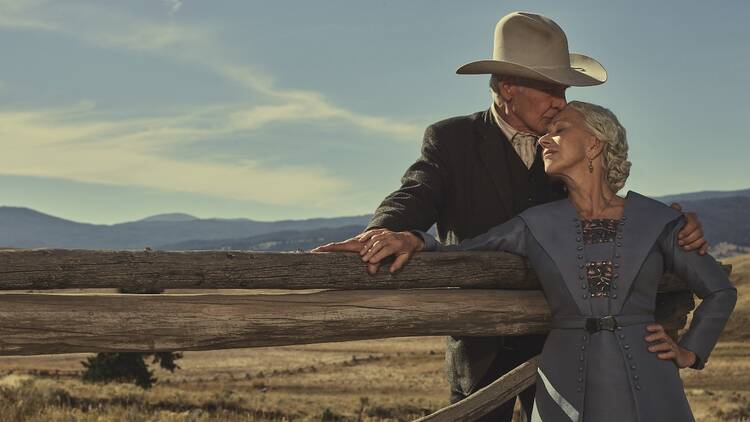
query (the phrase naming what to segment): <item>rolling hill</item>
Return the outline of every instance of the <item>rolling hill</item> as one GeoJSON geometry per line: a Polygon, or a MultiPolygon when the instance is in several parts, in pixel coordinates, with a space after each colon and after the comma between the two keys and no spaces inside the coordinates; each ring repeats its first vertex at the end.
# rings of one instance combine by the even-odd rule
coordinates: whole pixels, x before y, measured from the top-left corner
{"type": "MultiPolygon", "coordinates": [[[[367,225],[371,215],[264,222],[247,219],[203,219],[182,213],[161,214],[135,221],[109,225],[96,225],[71,221],[48,215],[28,208],[12,207],[0,207],[0,247],[27,248],[133,249],[141,249],[147,246],[155,249],[174,250],[199,250],[222,249],[277,251],[308,249],[320,244],[351,237],[367,225]]],[[[727,243],[723,250],[731,251],[734,245],[750,246],[750,189],[729,192],[711,191],[673,195],[656,198],[666,203],[679,202],[685,210],[697,212],[704,226],[707,238],[712,245],[727,243]]]]}
{"type": "Polygon", "coordinates": [[[656,197],[656,199],[666,203],[676,202],[681,203],[684,201],[694,201],[725,198],[732,197],[750,197],[750,189],[742,189],[744,190],[726,191],[703,191],[688,193],[678,194],[656,197]]]}
{"type": "Polygon", "coordinates": [[[193,239],[212,240],[249,237],[276,232],[316,230],[328,227],[365,226],[369,220],[369,216],[360,216],[267,222],[263,222],[246,219],[198,219],[182,214],[173,214],[151,217],[137,221],[111,225],[98,225],[75,222],[44,214],[28,208],[10,207],[0,207],[0,247],[27,248],[70,248],[93,249],[142,249],[147,246],[151,247],[187,241],[193,239]]]}

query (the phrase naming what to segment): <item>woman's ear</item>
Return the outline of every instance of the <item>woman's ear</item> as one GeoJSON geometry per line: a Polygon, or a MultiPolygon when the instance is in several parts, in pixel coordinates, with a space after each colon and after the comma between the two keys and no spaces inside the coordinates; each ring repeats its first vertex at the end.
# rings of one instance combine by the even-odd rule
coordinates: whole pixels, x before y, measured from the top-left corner
{"type": "Polygon", "coordinates": [[[593,135],[590,135],[591,140],[590,144],[588,148],[587,155],[590,160],[593,160],[603,153],[604,143],[593,135]]]}

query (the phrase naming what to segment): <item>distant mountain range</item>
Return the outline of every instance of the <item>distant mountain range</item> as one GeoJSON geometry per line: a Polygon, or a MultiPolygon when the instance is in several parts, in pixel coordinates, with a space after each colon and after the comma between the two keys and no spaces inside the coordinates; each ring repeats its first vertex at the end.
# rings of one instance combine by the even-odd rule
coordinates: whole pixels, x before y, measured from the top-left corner
{"type": "Polygon", "coordinates": [[[743,189],[745,190],[727,191],[704,191],[664,196],[655,198],[668,204],[674,202],[680,203],[684,201],[693,201],[724,198],[737,197],[750,197],[750,189],[743,189]]]}
{"type": "Polygon", "coordinates": [[[74,222],[44,214],[28,208],[8,207],[0,207],[0,247],[29,248],[129,249],[160,248],[164,245],[176,244],[190,240],[209,241],[250,237],[273,233],[304,232],[312,230],[350,226],[364,227],[370,219],[368,215],[361,216],[263,222],[246,219],[200,219],[184,214],[165,214],[149,217],[139,221],[110,225],[98,225],[74,222]]]}
{"type": "Polygon", "coordinates": [[[365,225],[350,225],[341,227],[316,229],[303,231],[295,230],[275,232],[244,238],[211,240],[190,240],[161,246],[160,249],[169,250],[237,250],[272,251],[286,251],[309,250],[319,245],[350,238],[362,232],[365,225]]]}
{"type": "MultiPolygon", "coordinates": [[[[98,225],[74,222],[44,214],[28,208],[10,207],[0,207],[0,247],[27,248],[133,249],[142,249],[146,247],[165,250],[215,250],[219,249],[273,251],[307,250],[321,244],[348,238],[360,232],[369,223],[370,215],[346,217],[263,222],[246,219],[202,219],[183,213],[161,214],[135,221],[111,225],[98,225]]],[[[656,198],[666,203],[680,202],[684,209],[697,212],[703,223],[707,239],[715,245],[721,242],[750,247],[750,189],[727,192],[718,191],[689,193],[656,198]]]]}
{"type": "Polygon", "coordinates": [[[697,213],[702,222],[707,240],[713,245],[723,242],[738,245],[750,246],[750,196],[730,196],[724,197],[678,201],[684,209],[697,213]]]}

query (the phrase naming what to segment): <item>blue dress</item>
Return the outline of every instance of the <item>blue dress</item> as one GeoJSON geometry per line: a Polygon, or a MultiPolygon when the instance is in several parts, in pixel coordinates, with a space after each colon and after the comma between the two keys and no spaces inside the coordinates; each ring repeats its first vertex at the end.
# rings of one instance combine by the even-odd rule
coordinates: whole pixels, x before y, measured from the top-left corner
{"type": "Polygon", "coordinates": [[[425,241],[425,250],[500,250],[526,256],[537,274],[552,315],[551,329],[544,346],[540,359],[532,420],[548,422],[567,421],[613,422],[694,421],[677,367],[673,361],[658,359],[657,354],[647,350],[646,326],[653,322],[657,287],[665,271],[673,272],[688,282],[689,287],[702,301],[694,312],[691,326],[679,341],[679,345],[697,354],[695,369],[703,369],[736,303],[736,291],[723,270],[712,257],[682,250],[676,240],[683,221],[680,213],[661,203],[631,191],[626,198],[623,218],[619,220],[581,221],[568,198],[528,209],[516,217],[476,237],[452,246],[443,246],[426,233],[418,232],[425,241]]]}

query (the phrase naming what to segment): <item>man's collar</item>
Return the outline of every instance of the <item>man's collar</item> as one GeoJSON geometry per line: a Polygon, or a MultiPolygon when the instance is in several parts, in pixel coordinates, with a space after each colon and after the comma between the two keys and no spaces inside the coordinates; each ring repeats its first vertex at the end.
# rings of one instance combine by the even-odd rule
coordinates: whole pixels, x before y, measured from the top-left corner
{"type": "MultiPolygon", "coordinates": [[[[513,138],[519,131],[514,128],[506,121],[501,117],[496,107],[498,107],[494,101],[491,104],[490,110],[493,117],[493,120],[501,130],[510,142],[513,138]]],[[[532,133],[522,132],[520,133],[525,134],[532,135],[538,138],[538,135],[532,133]]]]}

